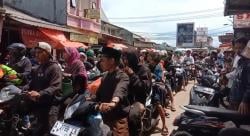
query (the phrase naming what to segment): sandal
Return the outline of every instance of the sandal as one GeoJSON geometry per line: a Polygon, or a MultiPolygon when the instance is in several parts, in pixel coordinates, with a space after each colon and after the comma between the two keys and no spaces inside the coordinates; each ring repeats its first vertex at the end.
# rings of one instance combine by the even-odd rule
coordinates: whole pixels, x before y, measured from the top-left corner
{"type": "Polygon", "coordinates": [[[176,110],[174,106],[171,106],[171,111],[173,112],[177,111],[176,110]]]}
{"type": "Polygon", "coordinates": [[[169,133],[167,128],[164,128],[160,131],[162,131],[161,134],[163,136],[168,136],[169,133]]]}
{"type": "Polygon", "coordinates": [[[165,117],[168,118],[170,118],[170,114],[169,113],[165,113],[165,117]]]}

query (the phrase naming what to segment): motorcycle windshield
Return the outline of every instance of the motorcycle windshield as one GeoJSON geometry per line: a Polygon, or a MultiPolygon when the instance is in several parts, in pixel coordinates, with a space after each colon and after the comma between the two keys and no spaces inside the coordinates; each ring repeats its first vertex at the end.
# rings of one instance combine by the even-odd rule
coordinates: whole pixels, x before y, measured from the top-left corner
{"type": "Polygon", "coordinates": [[[72,114],[77,110],[80,104],[80,102],[78,102],[66,108],[64,115],[64,118],[65,120],[71,118],[72,114]]]}

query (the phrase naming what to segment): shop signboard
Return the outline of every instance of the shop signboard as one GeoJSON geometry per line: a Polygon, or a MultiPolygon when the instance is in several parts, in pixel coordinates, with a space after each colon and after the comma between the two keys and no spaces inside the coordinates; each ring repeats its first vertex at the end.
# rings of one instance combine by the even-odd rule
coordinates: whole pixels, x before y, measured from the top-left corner
{"type": "Polygon", "coordinates": [[[72,41],[86,43],[94,44],[98,44],[98,35],[94,36],[96,35],[79,34],[71,33],[70,34],[70,40],[72,41]]]}
{"type": "Polygon", "coordinates": [[[42,42],[43,41],[49,43],[51,45],[55,46],[59,43],[57,43],[50,39],[46,36],[40,31],[36,29],[24,28],[23,28],[19,31],[21,31],[21,36],[24,43],[28,48],[32,48],[36,46],[38,42],[42,42]]]}
{"type": "Polygon", "coordinates": [[[250,28],[250,13],[243,13],[245,14],[234,15],[234,28],[250,28]]]}
{"type": "Polygon", "coordinates": [[[194,44],[194,23],[181,23],[177,24],[177,47],[192,47],[194,44]]]}
{"type": "Polygon", "coordinates": [[[206,27],[198,27],[196,31],[196,42],[201,43],[207,43],[208,37],[208,28],[206,27]]]}
{"type": "Polygon", "coordinates": [[[86,18],[95,19],[100,19],[100,10],[98,9],[85,9],[84,12],[85,12],[85,16],[86,18]]]}

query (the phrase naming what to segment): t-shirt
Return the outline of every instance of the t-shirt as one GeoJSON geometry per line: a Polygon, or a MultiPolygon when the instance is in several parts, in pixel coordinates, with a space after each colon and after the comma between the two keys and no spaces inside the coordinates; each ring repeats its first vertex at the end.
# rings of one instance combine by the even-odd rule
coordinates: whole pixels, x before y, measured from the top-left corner
{"type": "Polygon", "coordinates": [[[194,64],[194,58],[191,56],[185,56],[184,61],[182,61],[186,64],[188,62],[192,64],[194,64]]]}

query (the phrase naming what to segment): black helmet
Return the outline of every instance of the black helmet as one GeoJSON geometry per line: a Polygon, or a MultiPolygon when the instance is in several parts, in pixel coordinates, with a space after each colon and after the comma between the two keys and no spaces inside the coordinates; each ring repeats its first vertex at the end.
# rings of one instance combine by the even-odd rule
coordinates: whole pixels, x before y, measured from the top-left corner
{"type": "Polygon", "coordinates": [[[20,43],[14,43],[10,45],[6,48],[10,51],[14,51],[15,53],[15,55],[20,56],[20,57],[25,56],[26,52],[26,46],[24,44],[20,43]]]}

